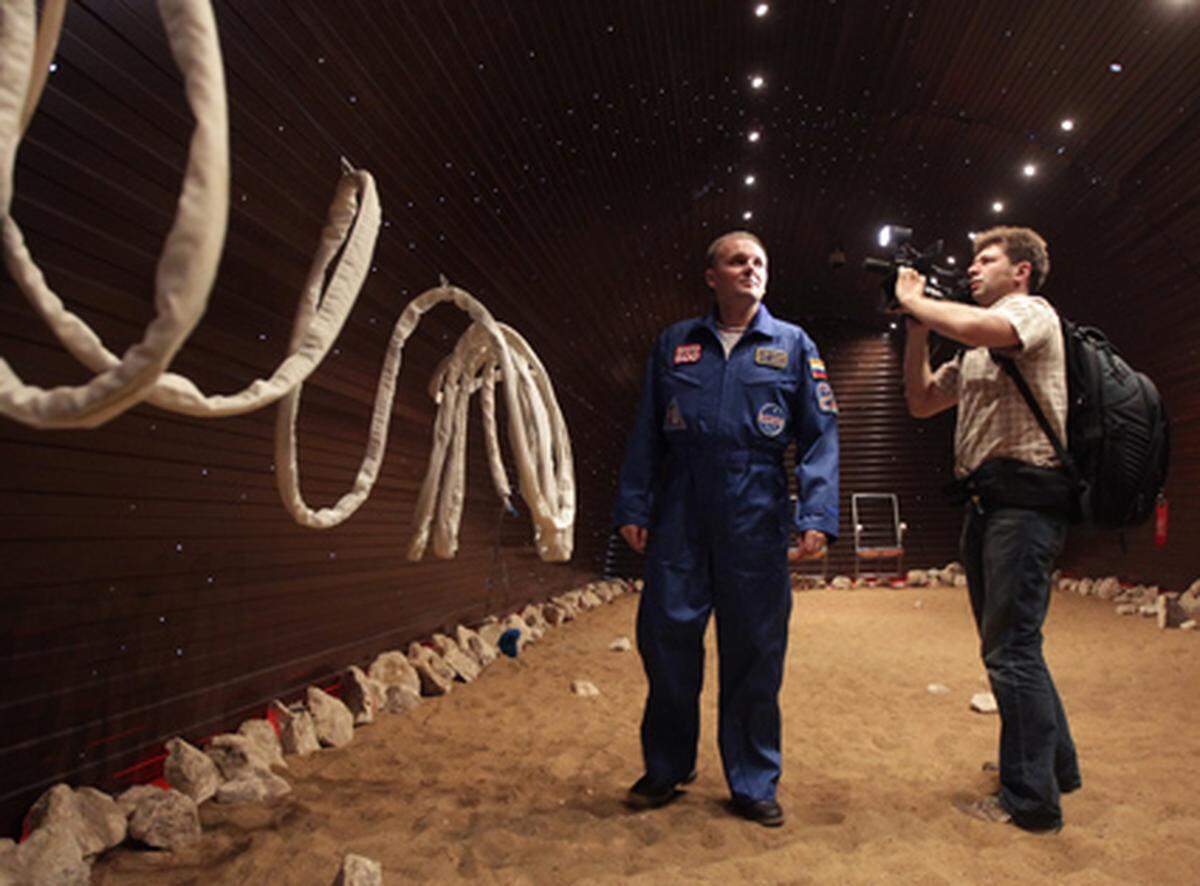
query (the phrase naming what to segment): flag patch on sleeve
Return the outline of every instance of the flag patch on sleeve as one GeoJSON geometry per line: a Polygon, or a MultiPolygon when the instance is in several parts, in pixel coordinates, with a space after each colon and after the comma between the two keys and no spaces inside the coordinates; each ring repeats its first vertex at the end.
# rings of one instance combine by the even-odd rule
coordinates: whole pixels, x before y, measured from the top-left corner
{"type": "Polygon", "coordinates": [[[674,354],[674,365],[695,363],[700,360],[702,351],[700,343],[677,345],[674,354]]]}
{"type": "Polygon", "coordinates": [[[760,347],[755,349],[755,364],[764,365],[780,369],[786,369],[788,362],[788,355],[786,351],[781,349],[764,347],[760,347]]]}
{"type": "Polygon", "coordinates": [[[815,380],[823,380],[827,378],[826,368],[824,362],[819,358],[809,358],[808,361],[811,377],[815,380]]]}

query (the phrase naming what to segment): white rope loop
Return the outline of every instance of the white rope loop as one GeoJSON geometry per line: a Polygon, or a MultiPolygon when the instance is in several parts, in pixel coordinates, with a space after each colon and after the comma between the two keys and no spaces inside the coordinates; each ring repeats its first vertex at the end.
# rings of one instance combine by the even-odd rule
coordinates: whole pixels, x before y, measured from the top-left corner
{"type": "Polygon", "coordinates": [[[165,242],[156,277],[156,315],[140,342],[118,358],[80,317],[67,310],[29,254],[21,230],[10,214],[16,150],[24,127],[37,104],[45,77],[31,79],[31,65],[51,56],[61,28],[63,0],[48,0],[34,52],[34,0],[7,0],[0,8],[0,208],[5,261],[18,286],[69,353],[98,375],[85,385],[44,390],[25,384],[0,358],[0,414],[39,428],[95,427],[144,401],[173,412],[204,417],[244,414],[279,400],[275,442],[277,484],[285,506],[298,524],[325,529],[345,521],[368,497],[383,461],[403,346],[426,311],[449,300],[471,317],[473,323],[435,374],[430,390],[439,405],[430,462],[419,497],[410,559],[422,557],[433,525],[434,552],[441,557],[454,557],[463,507],[467,420],[470,396],[480,390],[489,466],[498,493],[507,508],[512,494],[501,462],[495,415],[495,383],[504,380],[510,442],[516,459],[522,495],[531,510],[538,553],[545,560],[567,561],[572,551],[575,502],[573,465],[567,430],[550,381],[535,353],[516,331],[495,321],[481,302],[445,281],[414,299],[397,320],[380,375],[364,457],[351,490],[332,506],[313,511],[304,501],[299,488],[296,423],[303,384],[332,347],[358,297],[369,269],[381,221],[381,209],[372,176],[343,162],[343,171],[297,309],[286,357],[271,374],[230,395],[205,395],[188,378],[165,369],[202,314],[214,279],[225,234],[229,185],[226,96],[215,23],[207,0],[160,0],[159,7],[196,122],[176,217],[165,242]]]}
{"type": "MultiPolygon", "coordinates": [[[[95,427],[146,399],[165,369],[201,317],[214,281],[225,235],[229,183],[226,96],[220,51],[211,6],[198,0],[160,0],[160,10],[174,56],[184,76],[186,93],[195,122],[188,155],[188,162],[175,217],[159,259],[155,281],[155,317],[146,328],[142,340],[129,348],[120,359],[102,368],[90,367],[99,374],[83,385],[44,389],[26,383],[0,358],[0,413],[37,428],[95,427]]],[[[69,350],[93,348],[99,341],[89,327],[63,307],[29,254],[21,230],[10,214],[16,149],[21,137],[21,118],[30,95],[34,15],[34,0],[6,0],[0,24],[0,189],[3,249],[9,273],[69,350]]]]}

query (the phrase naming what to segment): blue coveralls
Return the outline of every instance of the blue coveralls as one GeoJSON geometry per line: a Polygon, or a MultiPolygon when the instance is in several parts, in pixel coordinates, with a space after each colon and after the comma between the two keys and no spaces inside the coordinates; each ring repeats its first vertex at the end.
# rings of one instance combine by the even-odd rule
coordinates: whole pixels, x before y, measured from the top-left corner
{"type": "Polygon", "coordinates": [[[752,801],[773,799],[781,769],[779,694],[792,597],[786,557],[790,531],[822,530],[833,541],[838,531],[838,467],[837,406],[816,346],[799,326],[777,320],[762,305],[726,360],[713,314],[678,323],[661,333],[649,357],[637,419],[620,476],[614,523],[649,527],[645,585],[638,611],[637,638],[650,687],[641,730],[646,773],[657,783],[677,784],[695,767],[704,661],[703,636],[710,613],[715,610],[720,673],[719,744],[727,782],[736,798],[752,801]],[[791,506],[782,459],[790,440],[797,440],[798,509],[791,506]]]}

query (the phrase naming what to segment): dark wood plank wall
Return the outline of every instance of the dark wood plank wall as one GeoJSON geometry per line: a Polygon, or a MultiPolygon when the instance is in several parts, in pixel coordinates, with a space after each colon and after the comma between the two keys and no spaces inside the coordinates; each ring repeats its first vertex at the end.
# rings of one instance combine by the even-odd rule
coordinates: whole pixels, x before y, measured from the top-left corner
{"type": "MultiPolygon", "coordinates": [[[[1148,528],[1129,533],[1126,553],[1112,536],[1077,532],[1063,561],[1072,570],[1183,586],[1200,572],[1194,549],[1200,406],[1195,384],[1200,200],[1196,27],[1133,20],[1122,2],[1045,5],[1028,22],[1009,5],[912,3],[916,16],[881,16],[875,2],[780,6],[780,29],[763,32],[736,3],[431,3],[217,3],[230,96],[233,197],[227,244],[207,315],[174,364],[209,392],[230,392],[269,372],[283,356],[292,315],[343,154],[377,175],[386,216],[371,276],[337,346],[306,386],[299,431],[304,494],[327,505],[349,487],[361,457],[375,384],[392,324],[407,301],[446,273],[529,339],[549,369],[573,437],[580,506],[573,563],[548,566],[533,557],[527,516],[500,520],[475,417],[459,557],[410,565],[403,558],[435,413],[423,386],[466,322],[450,307],[429,314],[406,347],[387,458],[373,497],[346,525],[322,534],[294,526],[278,501],[272,474],[273,412],[201,422],[141,407],[95,431],[39,432],[0,422],[0,831],[11,833],[36,793],[57,779],[117,788],[150,772],[163,740],[177,733],[198,740],[369,657],[446,625],[508,610],[607,572],[627,575],[640,565],[610,531],[611,500],[648,344],[658,327],[704,309],[700,254],[709,236],[739,224],[748,204],[772,251],[772,308],[807,326],[823,350],[842,409],[843,540],[833,549],[832,571],[851,572],[850,492],[897,491],[909,527],[909,565],[940,565],[955,556],[959,515],[939,495],[950,471],[951,415],[924,423],[907,418],[900,392],[898,343],[874,310],[874,281],[855,271],[877,221],[911,221],[932,238],[984,225],[992,186],[1032,152],[1047,182],[1024,198],[1021,217],[1048,233],[1056,266],[1047,293],[1074,317],[1104,325],[1120,348],[1159,382],[1175,419],[1171,543],[1154,549],[1148,528]],[[1055,151],[1060,84],[1070,80],[1090,134],[1077,153],[1055,151]],[[744,133],[751,124],[766,132],[757,202],[745,198],[738,178],[750,168],[744,133]],[[745,95],[744,72],[768,62],[795,84],[758,99],[745,95]],[[1109,81],[1105,58],[1124,52],[1130,70],[1109,81]],[[845,245],[848,267],[835,272],[825,265],[832,245],[845,245]],[[1064,27],[1095,27],[1064,53],[1064,27]]],[[[19,158],[15,212],[52,283],[117,353],[137,340],[150,318],[154,263],[173,211],[190,128],[180,84],[151,4],[135,0],[71,3],[57,67],[19,158]]],[[[0,352],[26,380],[46,386],[85,380],[5,277],[0,280],[0,352]]]]}

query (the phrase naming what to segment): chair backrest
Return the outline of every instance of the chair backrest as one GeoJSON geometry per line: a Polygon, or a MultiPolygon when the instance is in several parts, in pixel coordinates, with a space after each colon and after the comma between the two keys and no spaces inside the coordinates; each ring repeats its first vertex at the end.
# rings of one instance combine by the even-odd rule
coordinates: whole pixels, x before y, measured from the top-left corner
{"type": "Polygon", "coordinates": [[[885,549],[900,548],[903,543],[898,497],[892,493],[853,493],[851,497],[852,518],[855,529],[855,550],[885,549]]]}

